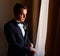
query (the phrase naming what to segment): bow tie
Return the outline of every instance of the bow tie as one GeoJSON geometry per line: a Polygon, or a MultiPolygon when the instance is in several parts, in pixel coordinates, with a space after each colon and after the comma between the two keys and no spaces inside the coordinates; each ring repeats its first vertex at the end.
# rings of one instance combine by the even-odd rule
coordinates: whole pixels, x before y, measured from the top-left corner
{"type": "Polygon", "coordinates": [[[24,24],[24,22],[17,22],[17,24],[24,24]]]}

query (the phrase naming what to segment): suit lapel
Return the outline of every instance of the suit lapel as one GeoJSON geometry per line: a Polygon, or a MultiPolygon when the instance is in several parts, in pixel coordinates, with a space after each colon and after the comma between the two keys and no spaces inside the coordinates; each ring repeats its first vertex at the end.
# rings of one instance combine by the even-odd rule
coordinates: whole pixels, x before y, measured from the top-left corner
{"type": "Polygon", "coordinates": [[[16,29],[18,33],[18,35],[20,35],[23,39],[23,37],[20,27],[17,25],[16,24],[16,29]]]}
{"type": "Polygon", "coordinates": [[[25,31],[25,34],[24,41],[26,45],[28,35],[28,31],[26,29],[25,31]]]}
{"type": "MultiPolygon", "coordinates": [[[[15,26],[16,29],[14,29],[18,32],[18,36],[23,40],[24,40],[24,41],[26,45],[28,34],[28,30],[27,29],[23,29],[25,30],[25,36],[23,37],[20,27],[18,26],[16,21],[15,20],[16,25],[15,26]]],[[[24,24],[25,26],[25,23],[24,24]]]]}
{"type": "Polygon", "coordinates": [[[14,27],[12,27],[14,31],[17,35],[19,37],[23,39],[23,36],[21,30],[17,24],[17,23],[13,18],[13,22],[12,20],[13,24],[10,25],[12,26],[14,27]]]}

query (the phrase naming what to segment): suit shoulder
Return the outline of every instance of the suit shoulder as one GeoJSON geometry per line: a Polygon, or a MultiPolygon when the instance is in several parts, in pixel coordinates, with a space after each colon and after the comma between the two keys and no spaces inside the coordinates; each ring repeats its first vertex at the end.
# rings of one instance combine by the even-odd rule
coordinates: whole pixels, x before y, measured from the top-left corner
{"type": "Polygon", "coordinates": [[[13,23],[13,19],[4,24],[4,27],[6,27],[12,24],[13,23]]]}

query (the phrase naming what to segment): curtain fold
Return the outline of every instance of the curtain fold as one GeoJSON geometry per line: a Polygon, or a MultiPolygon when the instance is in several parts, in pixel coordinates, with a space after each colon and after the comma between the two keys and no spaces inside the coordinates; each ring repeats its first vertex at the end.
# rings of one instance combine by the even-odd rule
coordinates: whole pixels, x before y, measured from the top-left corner
{"type": "Polygon", "coordinates": [[[44,56],[45,52],[45,45],[46,39],[47,29],[48,17],[48,10],[49,4],[49,0],[41,0],[41,8],[39,17],[38,30],[37,35],[36,46],[35,47],[38,52],[39,53],[37,53],[33,56],[44,56]]]}
{"type": "Polygon", "coordinates": [[[60,41],[60,1],[58,0],[50,0],[49,3],[49,10],[48,23],[48,29],[47,33],[46,46],[46,50],[45,53],[46,51],[45,56],[60,56],[60,43],[59,45],[60,41]]]}

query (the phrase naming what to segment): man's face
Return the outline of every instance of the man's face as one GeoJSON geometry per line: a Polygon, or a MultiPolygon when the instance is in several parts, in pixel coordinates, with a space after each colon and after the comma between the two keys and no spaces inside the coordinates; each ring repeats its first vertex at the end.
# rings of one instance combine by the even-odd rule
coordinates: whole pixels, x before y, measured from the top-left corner
{"type": "Polygon", "coordinates": [[[28,9],[21,9],[20,15],[19,13],[18,16],[18,20],[22,22],[24,22],[26,18],[27,10],[28,9]]]}

